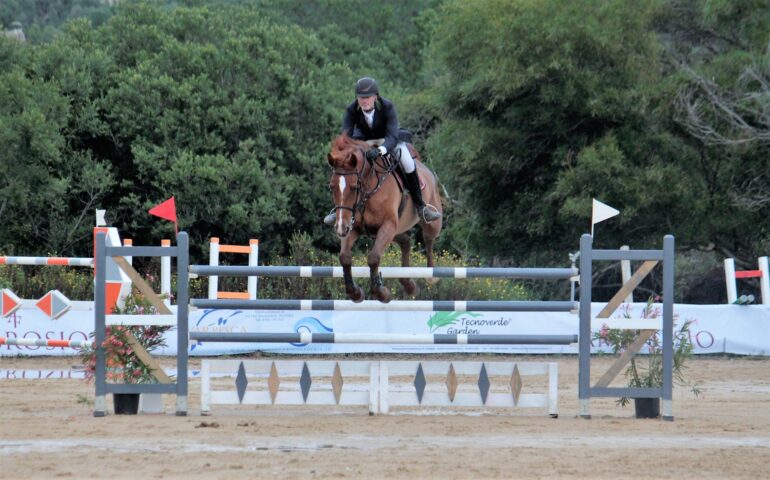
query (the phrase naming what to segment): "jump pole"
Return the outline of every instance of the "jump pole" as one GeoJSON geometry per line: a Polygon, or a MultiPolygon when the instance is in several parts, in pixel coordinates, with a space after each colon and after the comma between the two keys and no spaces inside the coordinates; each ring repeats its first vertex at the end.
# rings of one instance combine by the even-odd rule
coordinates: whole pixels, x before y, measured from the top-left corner
{"type": "Polygon", "coordinates": [[[501,311],[510,312],[566,312],[577,311],[579,303],[570,301],[393,301],[386,303],[372,300],[356,303],[349,300],[226,300],[192,299],[190,303],[192,307],[212,309],[284,310],[351,311],[486,311],[497,312],[501,311]]]}
{"type": "MultiPolygon", "coordinates": [[[[534,268],[436,267],[380,267],[379,272],[383,278],[455,278],[459,279],[478,278],[542,279],[549,280],[569,279],[578,274],[578,270],[574,268],[534,268]]],[[[243,266],[191,265],[189,270],[191,274],[213,277],[218,276],[244,276],[322,278],[343,278],[343,272],[342,267],[302,266],[243,266]]],[[[370,274],[369,267],[351,267],[352,277],[359,278],[369,278],[370,274]]]]}
{"type": "Polygon", "coordinates": [[[0,256],[0,265],[35,265],[58,266],[85,267],[93,267],[94,263],[94,258],[68,257],[43,257],[21,256],[0,256]]]}
{"type": "Polygon", "coordinates": [[[46,339],[24,338],[6,338],[0,337],[0,345],[34,346],[72,348],[76,348],[93,347],[93,341],[89,340],[68,340],[46,339]]]}
{"type": "Polygon", "coordinates": [[[275,333],[271,332],[261,333],[229,332],[191,332],[189,336],[190,340],[198,342],[290,343],[299,343],[308,344],[315,343],[338,344],[474,344],[482,345],[519,344],[551,345],[556,344],[570,344],[577,343],[578,335],[506,335],[480,334],[476,335],[460,334],[433,334],[351,333],[275,333]]]}

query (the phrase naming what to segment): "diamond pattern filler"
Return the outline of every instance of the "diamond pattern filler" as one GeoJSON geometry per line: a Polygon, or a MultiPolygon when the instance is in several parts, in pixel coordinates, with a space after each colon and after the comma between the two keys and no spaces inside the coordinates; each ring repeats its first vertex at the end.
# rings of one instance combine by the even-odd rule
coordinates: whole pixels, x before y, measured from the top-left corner
{"type": "Polygon", "coordinates": [[[482,363],[478,381],[478,385],[483,405],[487,404],[486,403],[490,387],[490,382],[487,373],[486,369],[485,364],[482,363]]]}
{"type": "Polygon", "coordinates": [[[312,380],[307,363],[308,362],[304,362],[302,372],[300,379],[300,386],[304,402],[306,403],[309,392],[312,382],[312,380]]]}
{"type": "Polygon", "coordinates": [[[268,387],[272,403],[275,404],[276,397],[280,383],[280,379],[278,375],[276,366],[274,361],[272,362],[270,372],[268,379],[268,387]]]}
{"type": "Polygon", "coordinates": [[[521,376],[517,365],[515,365],[511,376],[510,383],[512,396],[513,396],[514,405],[515,407],[518,403],[522,387],[523,386],[521,376]]]}
{"type": "Polygon", "coordinates": [[[422,364],[420,363],[417,370],[414,381],[414,385],[417,393],[418,401],[421,404],[426,385],[426,380],[423,371],[422,364]]]}
{"type": "Polygon", "coordinates": [[[235,381],[237,392],[239,399],[239,403],[242,403],[245,395],[248,382],[245,370],[244,362],[241,362],[239,366],[237,375],[235,381]]]}
{"type": "Polygon", "coordinates": [[[452,363],[450,363],[445,383],[447,388],[448,395],[451,403],[453,402],[456,394],[458,383],[456,374],[452,363]]]}
{"type": "Polygon", "coordinates": [[[332,384],[335,401],[337,405],[339,405],[343,384],[344,383],[340,368],[338,361],[335,365],[334,372],[332,378],[332,384]]]}

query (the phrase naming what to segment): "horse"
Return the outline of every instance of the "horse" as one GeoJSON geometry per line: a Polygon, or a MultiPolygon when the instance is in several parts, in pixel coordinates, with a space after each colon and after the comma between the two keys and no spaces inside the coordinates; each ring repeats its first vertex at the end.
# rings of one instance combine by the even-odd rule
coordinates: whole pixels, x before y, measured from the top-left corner
{"type": "MultiPolygon", "coordinates": [[[[401,249],[401,266],[409,267],[411,246],[410,230],[418,223],[422,231],[428,267],[434,267],[433,246],[442,229],[442,218],[429,223],[420,219],[410,196],[403,198],[402,191],[396,176],[397,160],[381,156],[373,161],[366,160],[364,153],[372,147],[367,142],[356,140],[342,133],[333,140],[327,158],[332,170],[329,187],[335,207],[335,232],[340,240],[340,251],[339,260],[342,267],[346,294],[349,299],[357,303],[364,299],[363,290],[354,282],[351,271],[352,261],[351,249],[361,235],[372,235],[375,239],[366,261],[370,269],[370,296],[386,304],[391,300],[391,293],[383,283],[379,270],[381,257],[386,248],[394,241],[401,249]]],[[[423,189],[423,200],[441,211],[442,207],[436,176],[420,161],[418,153],[414,151],[415,162],[423,189]]],[[[416,295],[419,289],[413,279],[399,278],[406,295],[416,295]]]]}

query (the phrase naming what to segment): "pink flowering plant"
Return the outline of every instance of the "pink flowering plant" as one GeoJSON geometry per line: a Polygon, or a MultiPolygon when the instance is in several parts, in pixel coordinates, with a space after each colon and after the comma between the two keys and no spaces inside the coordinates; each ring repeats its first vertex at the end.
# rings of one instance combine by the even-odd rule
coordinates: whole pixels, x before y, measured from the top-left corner
{"type": "MultiPolygon", "coordinates": [[[[650,388],[661,387],[663,382],[663,350],[661,333],[658,329],[647,341],[640,351],[641,355],[633,356],[625,372],[629,387],[642,388],[650,388]]],[[[695,320],[689,319],[680,323],[678,314],[674,314],[673,353],[673,377],[675,383],[689,388],[696,397],[700,394],[700,389],[685,376],[685,362],[692,356],[694,347],[691,338],[691,327],[695,320]]],[[[643,330],[613,329],[604,324],[600,331],[594,333],[593,338],[600,346],[607,346],[611,348],[613,354],[620,354],[626,351],[643,330]]],[[[651,296],[648,300],[641,314],[641,318],[650,319],[659,318],[662,314],[661,306],[654,303],[655,298],[651,296]]],[[[632,319],[632,305],[625,304],[621,306],[623,318],[632,319]]],[[[617,402],[624,407],[631,400],[627,397],[622,397],[617,402]]]]}
{"type": "MultiPolygon", "coordinates": [[[[136,326],[108,325],[105,332],[105,339],[102,345],[105,351],[106,374],[108,382],[133,384],[140,383],[156,383],[157,381],[150,368],[139,359],[134,352],[129,342],[129,335],[133,336],[144,349],[149,352],[157,348],[166,346],[163,334],[171,328],[167,326],[136,326]]],[[[158,313],[156,309],[142,294],[134,292],[126,297],[123,309],[115,307],[113,314],[149,315],[158,313]]],[[[85,380],[93,381],[96,368],[96,356],[94,348],[83,348],[80,354],[85,366],[85,380]]]]}

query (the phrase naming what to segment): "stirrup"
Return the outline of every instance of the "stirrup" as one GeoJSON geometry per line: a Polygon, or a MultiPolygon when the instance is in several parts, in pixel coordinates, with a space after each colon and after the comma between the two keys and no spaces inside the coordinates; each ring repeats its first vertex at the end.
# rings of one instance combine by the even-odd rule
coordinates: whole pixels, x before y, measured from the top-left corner
{"type": "Polygon", "coordinates": [[[441,218],[442,214],[433,206],[429,204],[427,204],[422,207],[418,209],[418,213],[421,219],[427,223],[431,223],[431,222],[441,218]]]}
{"type": "Polygon", "coordinates": [[[336,209],[332,209],[330,213],[324,217],[323,222],[325,224],[329,226],[334,226],[334,225],[336,221],[336,209]]]}

